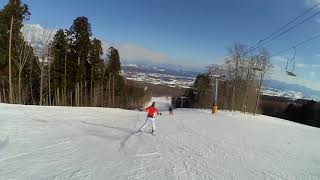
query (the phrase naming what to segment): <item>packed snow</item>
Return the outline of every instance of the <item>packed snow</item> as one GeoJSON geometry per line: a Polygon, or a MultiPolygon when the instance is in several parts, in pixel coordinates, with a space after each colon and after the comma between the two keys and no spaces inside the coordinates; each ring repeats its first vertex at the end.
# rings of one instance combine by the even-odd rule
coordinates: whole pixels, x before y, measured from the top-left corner
{"type": "Polygon", "coordinates": [[[263,116],[246,115],[236,112],[221,112],[212,116],[209,110],[179,109],[174,111],[174,116],[170,116],[165,111],[171,99],[163,98],[155,98],[154,100],[163,112],[162,116],[157,116],[157,128],[155,137],[149,133],[150,127],[144,133],[136,134],[140,126],[144,123],[146,114],[143,112],[118,109],[98,108],[48,107],[14,105],[0,104],[0,179],[58,179],[73,179],[77,180],[86,179],[98,180],[113,179],[263,179],[301,179],[305,180],[320,179],[320,129],[306,126],[274,118],[263,116]]]}
{"type": "Polygon", "coordinates": [[[193,85],[194,82],[198,73],[194,72],[187,71],[183,71],[171,68],[164,68],[153,66],[145,65],[127,64],[123,64],[121,73],[126,79],[131,80],[143,82],[148,82],[152,84],[158,84],[165,85],[171,87],[175,87],[188,88],[193,85]]]}

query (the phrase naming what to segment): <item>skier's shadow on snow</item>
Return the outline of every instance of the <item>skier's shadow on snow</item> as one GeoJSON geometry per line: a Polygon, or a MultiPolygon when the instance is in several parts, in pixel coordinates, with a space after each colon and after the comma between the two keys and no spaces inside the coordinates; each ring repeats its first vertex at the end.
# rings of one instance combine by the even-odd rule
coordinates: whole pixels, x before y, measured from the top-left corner
{"type": "Polygon", "coordinates": [[[137,130],[130,129],[126,128],[118,127],[109,126],[104,124],[100,124],[90,123],[85,121],[81,121],[82,123],[96,126],[109,128],[112,129],[129,133],[128,135],[124,136],[124,138],[120,143],[119,151],[121,151],[125,146],[128,141],[132,136],[136,134],[137,130]]]}
{"type": "Polygon", "coordinates": [[[96,126],[103,127],[104,127],[117,130],[126,132],[131,133],[135,133],[138,131],[136,130],[126,128],[118,127],[109,126],[104,124],[100,124],[90,123],[85,121],[81,121],[82,123],[96,126]]]}
{"type": "Polygon", "coordinates": [[[3,149],[5,147],[9,144],[9,138],[7,135],[6,140],[5,138],[2,142],[0,138],[0,149],[3,149]]]}

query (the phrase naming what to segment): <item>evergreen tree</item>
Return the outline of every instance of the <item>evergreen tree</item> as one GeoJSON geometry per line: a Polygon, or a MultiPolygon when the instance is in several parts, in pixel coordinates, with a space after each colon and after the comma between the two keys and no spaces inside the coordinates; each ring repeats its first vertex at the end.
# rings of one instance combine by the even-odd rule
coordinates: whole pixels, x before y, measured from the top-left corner
{"type": "Polygon", "coordinates": [[[52,69],[51,74],[52,72],[52,78],[54,79],[53,88],[53,89],[60,88],[62,89],[64,87],[65,73],[65,64],[67,53],[67,41],[66,36],[64,30],[61,29],[57,31],[57,32],[54,36],[53,42],[52,45],[52,54],[53,60],[52,65],[52,69]]]}
{"type": "MultiPolygon", "coordinates": [[[[21,28],[23,27],[23,21],[28,19],[30,15],[29,8],[28,10],[28,5],[24,4],[21,3],[21,0],[10,0],[8,4],[0,11],[0,76],[7,76],[8,70],[8,54],[9,34],[12,16],[13,18],[12,41],[12,45],[17,44],[22,41],[23,41],[23,36],[21,32],[21,28]]],[[[17,49],[13,48],[12,51],[13,57],[16,57],[18,54],[17,49]]]]}
{"type": "Polygon", "coordinates": [[[116,97],[122,97],[124,89],[125,84],[124,79],[120,74],[121,69],[120,60],[120,56],[118,50],[113,47],[108,48],[107,61],[106,77],[108,77],[109,89],[109,106],[114,107],[118,104],[119,106],[119,103],[117,103],[116,104],[115,99],[120,99],[116,97]],[[111,102],[111,98],[112,96],[112,100],[111,102]]]}
{"type": "Polygon", "coordinates": [[[53,60],[51,68],[52,68],[51,72],[53,81],[51,88],[55,93],[55,99],[58,104],[62,104],[66,105],[67,89],[67,76],[68,68],[67,70],[68,47],[66,34],[64,30],[60,29],[61,30],[58,30],[54,36],[52,44],[52,54],[53,60]]]}
{"type": "Polygon", "coordinates": [[[59,29],[51,42],[51,35],[44,34],[40,41],[34,47],[25,41],[21,30],[23,23],[30,15],[27,4],[21,4],[21,0],[9,0],[9,3],[0,12],[0,64],[1,96],[0,101],[5,102],[17,102],[27,104],[52,105],[103,106],[127,108],[135,108],[140,107],[145,100],[146,94],[143,88],[126,84],[125,80],[121,75],[121,69],[120,56],[118,50],[113,47],[108,48],[106,64],[103,59],[103,50],[101,41],[95,38],[91,40],[92,33],[90,23],[86,17],[79,17],[74,20],[72,26],[67,30],[59,29]],[[13,67],[9,68],[8,63],[11,59],[13,67]],[[8,93],[8,89],[12,90],[16,87],[20,87],[12,92],[8,93]],[[12,79],[9,84],[9,87],[6,79],[12,79]]]}
{"type": "Polygon", "coordinates": [[[110,47],[108,51],[109,55],[108,53],[108,59],[107,72],[110,72],[115,75],[119,75],[121,70],[121,66],[119,53],[118,50],[113,47],[110,47]]]}
{"type": "Polygon", "coordinates": [[[90,75],[86,73],[90,70],[90,65],[88,61],[88,54],[91,46],[91,42],[90,37],[92,36],[91,27],[90,23],[86,17],[79,17],[74,20],[74,21],[68,32],[68,36],[71,49],[72,47],[73,53],[72,64],[76,63],[78,68],[76,68],[75,75],[76,83],[77,81],[75,94],[76,98],[76,105],[78,106],[83,104],[83,96],[87,96],[86,92],[87,90],[86,83],[88,87],[88,85],[87,80],[90,79],[90,75]]]}
{"type": "MultiPolygon", "coordinates": [[[[18,46],[24,42],[23,37],[20,31],[23,25],[23,21],[28,18],[30,14],[28,10],[28,6],[26,4],[22,4],[20,0],[10,0],[8,4],[0,12],[0,79],[9,79],[9,102],[12,103],[14,98],[13,95],[14,90],[13,87],[13,76],[17,68],[12,67],[12,59],[17,58],[19,55],[18,48],[14,48],[14,46],[18,46]]],[[[20,95],[20,89],[19,92],[20,95]]]]}
{"type": "Polygon", "coordinates": [[[92,41],[92,45],[89,54],[89,61],[91,69],[91,71],[90,73],[93,78],[94,81],[101,80],[103,74],[104,66],[103,59],[101,58],[103,54],[102,44],[101,41],[95,38],[92,41]]]}
{"type": "Polygon", "coordinates": [[[91,67],[91,71],[89,72],[91,76],[90,83],[90,95],[91,105],[95,105],[95,100],[94,102],[95,94],[96,87],[97,89],[99,84],[100,88],[103,84],[103,80],[104,66],[103,59],[101,58],[103,54],[102,44],[101,41],[95,38],[92,41],[92,45],[89,54],[89,62],[91,67]]]}

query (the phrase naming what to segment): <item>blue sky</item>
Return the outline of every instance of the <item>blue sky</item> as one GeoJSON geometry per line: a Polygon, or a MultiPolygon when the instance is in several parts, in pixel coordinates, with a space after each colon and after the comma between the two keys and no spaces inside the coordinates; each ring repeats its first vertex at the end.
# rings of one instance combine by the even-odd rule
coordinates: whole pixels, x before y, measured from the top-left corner
{"type": "MultiPolygon", "coordinates": [[[[222,62],[228,52],[227,48],[231,46],[233,42],[239,42],[244,44],[253,45],[263,38],[312,6],[317,0],[230,0],[127,0],[30,0],[22,0],[30,6],[31,15],[30,24],[38,24],[48,29],[69,28],[76,16],[87,16],[91,23],[94,35],[106,42],[107,46],[111,44],[119,47],[123,60],[143,60],[158,62],[180,64],[196,68],[204,67],[209,64],[222,62]]],[[[284,68],[286,59],[293,55],[290,51],[272,59],[275,67],[270,77],[279,80],[289,83],[296,83],[307,86],[313,89],[320,90],[320,47],[320,38],[298,48],[297,49],[297,78],[286,77],[284,68]]],[[[310,37],[320,32],[320,15],[295,29],[281,38],[268,45],[267,48],[271,54],[287,48],[300,41],[310,37]]],[[[1,6],[8,1],[1,0],[1,6]]]]}

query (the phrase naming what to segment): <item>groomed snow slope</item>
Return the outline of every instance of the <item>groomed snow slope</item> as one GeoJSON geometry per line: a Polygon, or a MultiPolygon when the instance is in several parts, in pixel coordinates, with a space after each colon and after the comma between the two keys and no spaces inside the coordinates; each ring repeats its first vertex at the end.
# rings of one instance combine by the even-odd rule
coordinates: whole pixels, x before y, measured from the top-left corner
{"type": "Polygon", "coordinates": [[[117,109],[89,108],[46,107],[24,106],[0,104],[0,179],[28,179],[32,180],[41,179],[72,179],[76,180],[89,179],[185,179],[299,179],[307,180],[312,179],[320,179],[320,130],[318,129],[269,117],[245,115],[239,113],[221,112],[213,116],[206,110],[176,110],[174,116],[168,116],[166,111],[163,116],[157,117],[158,127],[156,137],[146,132],[138,135],[134,133],[143,123],[145,119],[145,114],[140,112],[117,109]]]}

